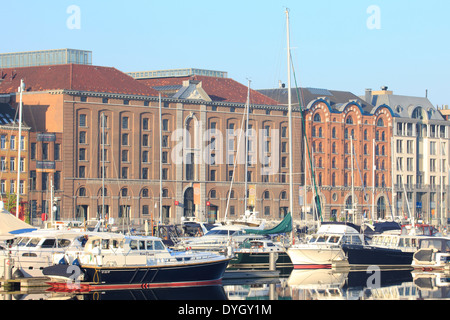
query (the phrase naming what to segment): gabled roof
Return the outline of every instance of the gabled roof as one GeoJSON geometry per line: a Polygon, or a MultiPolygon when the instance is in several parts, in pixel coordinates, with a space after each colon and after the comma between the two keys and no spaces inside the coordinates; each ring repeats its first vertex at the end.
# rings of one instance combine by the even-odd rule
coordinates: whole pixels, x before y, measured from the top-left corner
{"type": "Polygon", "coordinates": [[[26,90],[30,92],[56,90],[69,90],[95,92],[121,94],[134,95],[157,96],[158,92],[134,79],[128,75],[114,68],[88,65],[70,64],[61,65],[26,67],[18,68],[0,69],[0,93],[16,93],[20,84],[20,80],[24,79],[26,90]]]}
{"type": "MultiPolygon", "coordinates": [[[[373,108],[373,106],[351,92],[314,88],[291,88],[292,105],[297,108],[299,104],[298,100],[302,100],[300,104],[304,110],[310,103],[315,100],[320,98],[324,98],[329,101],[331,108],[340,111],[341,107],[351,101],[359,101],[364,112],[370,113],[373,108]]],[[[279,104],[286,105],[288,104],[288,88],[277,88],[275,89],[264,89],[257,91],[279,102],[279,104]]]]}
{"type": "MultiPolygon", "coordinates": [[[[202,88],[213,102],[234,103],[238,103],[245,104],[247,101],[248,87],[230,78],[224,78],[204,76],[194,75],[195,76],[143,79],[137,81],[143,83],[152,88],[163,91],[166,88],[172,88],[172,90],[183,86],[183,82],[188,80],[201,81],[201,86],[202,88]]],[[[250,104],[257,105],[271,105],[275,106],[279,104],[277,101],[254,90],[251,90],[250,95],[250,104]]]]}

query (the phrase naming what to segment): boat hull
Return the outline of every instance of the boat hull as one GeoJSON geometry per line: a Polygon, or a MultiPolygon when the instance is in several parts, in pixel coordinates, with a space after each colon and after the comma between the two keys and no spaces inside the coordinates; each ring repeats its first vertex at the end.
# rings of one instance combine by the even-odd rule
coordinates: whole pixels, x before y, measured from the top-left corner
{"type": "Polygon", "coordinates": [[[81,268],[84,274],[84,281],[105,285],[111,284],[116,285],[140,285],[144,287],[169,286],[178,286],[201,285],[216,283],[222,279],[226,268],[230,259],[192,264],[181,264],[166,266],[134,266],[120,267],[90,266],[82,265],[81,268]]]}
{"type": "MultiPolygon", "coordinates": [[[[265,269],[269,268],[270,264],[270,252],[238,252],[231,260],[228,269],[265,269]]],[[[276,268],[292,268],[292,263],[290,258],[286,252],[272,252],[276,255],[275,264],[276,268]]]]}
{"type": "Polygon", "coordinates": [[[331,268],[333,261],[339,261],[344,259],[344,254],[340,247],[308,247],[292,247],[287,250],[288,254],[292,262],[294,269],[322,269],[331,268]]]}
{"type": "Polygon", "coordinates": [[[361,267],[377,265],[381,268],[386,267],[406,267],[410,268],[413,260],[413,252],[404,252],[397,249],[393,249],[369,246],[357,245],[344,245],[342,249],[346,255],[348,264],[351,266],[361,266],[361,267]]]}

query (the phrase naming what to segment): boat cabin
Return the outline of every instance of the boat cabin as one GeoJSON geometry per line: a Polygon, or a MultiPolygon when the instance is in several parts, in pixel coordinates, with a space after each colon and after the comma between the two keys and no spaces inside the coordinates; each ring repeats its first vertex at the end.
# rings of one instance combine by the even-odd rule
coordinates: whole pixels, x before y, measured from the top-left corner
{"type": "Polygon", "coordinates": [[[401,230],[401,234],[404,235],[409,235],[407,234],[415,235],[434,236],[438,234],[439,232],[434,226],[426,224],[417,224],[413,225],[409,224],[407,225],[402,225],[401,230]]]}
{"type": "Polygon", "coordinates": [[[167,249],[160,238],[155,237],[133,236],[125,236],[118,234],[117,235],[105,234],[105,236],[99,236],[91,237],[86,244],[85,251],[90,252],[96,252],[100,251],[103,253],[117,253],[119,252],[129,254],[145,254],[150,252],[161,251],[167,252],[167,249]]]}
{"type": "Polygon", "coordinates": [[[388,234],[382,234],[374,235],[370,243],[373,246],[390,248],[399,249],[403,251],[410,252],[415,252],[419,245],[419,240],[421,236],[415,236],[399,235],[387,233],[388,234]]]}
{"type": "Polygon", "coordinates": [[[432,237],[428,238],[420,239],[419,245],[419,249],[414,253],[412,266],[415,268],[446,269],[448,272],[450,268],[450,238],[446,237],[432,237]]]}

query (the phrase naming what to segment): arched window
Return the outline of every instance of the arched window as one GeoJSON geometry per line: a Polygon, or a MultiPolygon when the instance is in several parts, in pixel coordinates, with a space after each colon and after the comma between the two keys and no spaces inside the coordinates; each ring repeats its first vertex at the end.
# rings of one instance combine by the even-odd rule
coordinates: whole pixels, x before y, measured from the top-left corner
{"type": "Polygon", "coordinates": [[[336,138],[336,129],[334,126],[332,129],[332,138],[336,138]]]}
{"type": "Polygon", "coordinates": [[[353,120],[351,116],[348,116],[346,120],[346,124],[353,124],[353,120]]]}
{"type": "Polygon", "coordinates": [[[313,121],[316,122],[321,122],[321,118],[320,114],[316,113],[314,116],[314,117],[313,121]]]}
{"type": "Polygon", "coordinates": [[[336,175],[334,172],[332,175],[332,181],[331,182],[333,187],[336,186],[336,175]]]}
{"type": "Polygon", "coordinates": [[[333,141],[332,148],[332,152],[333,154],[337,153],[336,147],[336,143],[334,142],[333,141]]]}
{"type": "Polygon", "coordinates": [[[332,168],[335,169],[336,167],[336,159],[334,156],[332,159],[332,168]]]}
{"type": "Polygon", "coordinates": [[[380,127],[384,127],[384,122],[382,118],[379,118],[377,122],[377,126],[380,127]]]}
{"type": "Polygon", "coordinates": [[[318,134],[319,137],[322,137],[322,129],[323,128],[319,127],[318,134]]]}

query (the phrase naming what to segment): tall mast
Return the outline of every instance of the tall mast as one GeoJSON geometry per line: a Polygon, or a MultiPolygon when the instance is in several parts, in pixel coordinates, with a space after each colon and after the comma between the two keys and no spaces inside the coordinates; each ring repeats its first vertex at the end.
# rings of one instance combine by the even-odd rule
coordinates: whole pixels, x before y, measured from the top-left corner
{"type": "Polygon", "coordinates": [[[289,186],[290,194],[289,198],[290,202],[290,212],[292,216],[293,221],[293,200],[294,196],[293,189],[293,153],[292,130],[293,132],[292,123],[292,105],[291,82],[291,69],[290,62],[291,64],[290,41],[290,36],[289,15],[289,11],[290,10],[286,9],[287,39],[287,66],[288,88],[288,106],[289,128],[289,182],[290,180],[289,186]]]}
{"type": "Polygon", "coordinates": [[[16,217],[19,218],[19,211],[20,189],[20,176],[21,170],[20,166],[21,160],[21,147],[22,125],[22,108],[23,110],[22,94],[25,88],[25,84],[23,80],[22,78],[19,89],[18,87],[20,95],[19,112],[19,124],[18,145],[18,157],[17,162],[18,166],[17,171],[17,184],[16,188],[17,192],[16,199],[16,217]]]}
{"type": "Polygon", "coordinates": [[[248,138],[249,132],[248,134],[249,122],[249,118],[250,98],[250,85],[251,81],[249,79],[248,82],[248,90],[247,101],[246,112],[246,116],[245,145],[245,178],[244,199],[244,214],[247,209],[248,196],[247,198],[248,192],[248,180],[247,176],[248,168],[248,138]]]}

